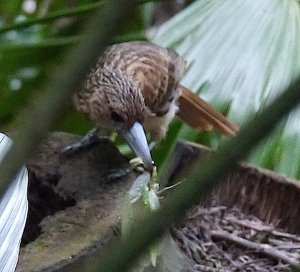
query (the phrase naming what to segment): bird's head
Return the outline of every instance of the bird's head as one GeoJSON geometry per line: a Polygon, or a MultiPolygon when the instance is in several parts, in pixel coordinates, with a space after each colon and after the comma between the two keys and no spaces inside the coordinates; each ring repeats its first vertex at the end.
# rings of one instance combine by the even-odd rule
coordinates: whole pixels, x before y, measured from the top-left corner
{"type": "Polygon", "coordinates": [[[98,107],[90,107],[98,111],[95,115],[98,118],[93,118],[99,126],[117,132],[124,137],[126,141],[131,148],[143,161],[147,170],[152,170],[153,166],[152,159],[144,130],[142,124],[145,118],[146,112],[146,108],[143,96],[138,87],[130,80],[120,72],[114,71],[102,71],[101,88],[98,99],[95,97],[94,103],[99,103],[98,107]]]}

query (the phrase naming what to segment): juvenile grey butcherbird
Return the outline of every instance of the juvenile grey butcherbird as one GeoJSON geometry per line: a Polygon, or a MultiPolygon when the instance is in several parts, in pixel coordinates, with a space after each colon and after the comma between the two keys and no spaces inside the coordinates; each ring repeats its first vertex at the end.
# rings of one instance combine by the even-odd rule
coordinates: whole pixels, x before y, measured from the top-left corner
{"type": "Polygon", "coordinates": [[[230,122],[226,118],[198,96],[179,83],[185,71],[186,61],[173,50],[147,42],[137,41],[118,44],[108,47],[99,59],[96,65],[88,75],[81,90],[74,95],[74,103],[77,110],[88,115],[97,128],[101,128],[117,132],[123,136],[131,148],[142,160],[146,169],[151,171],[153,163],[146,138],[145,131],[150,133],[152,141],[156,143],[165,137],[169,125],[176,114],[188,124],[197,130],[210,130],[214,128],[223,134],[232,135],[236,134],[238,127],[230,122]]]}

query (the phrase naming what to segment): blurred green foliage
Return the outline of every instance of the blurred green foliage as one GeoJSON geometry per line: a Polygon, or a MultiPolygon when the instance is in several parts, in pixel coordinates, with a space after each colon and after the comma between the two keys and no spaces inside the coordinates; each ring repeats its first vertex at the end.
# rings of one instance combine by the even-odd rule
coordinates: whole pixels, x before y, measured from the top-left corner
{"type": "MultiPolygon", "coordinates": [[[[77,43],[80,39],[80,30],[82,25],[95,9],[99,7],[104,1],[79,0],[75,1],[41,0],[36,1],[32,0],[13,1],[5,0],[0,2],[0,124],[1,131],[12,129],[11,124],[20,109],[24,107],[30,107],[30,103],[34,100],[37,92],[42,92],[41,86],[47,80],[49,75],[60,65],[60,56],[65,49],[77,43]]],[[[147,20],[145,14],[141,12],[146,4],[140,6],[136,9],[135,14],[126,26],[123,26],[123,31],[119,36],[115,38],[115,42],[120,42],[129,40],[146,39],[145,35],[147,20]]],[[[61,121],[57,128],[58,129],[80,134],[84,134],[92,125],[72,108],[70,98],[70,110],[65,119],[61,121]]]]}

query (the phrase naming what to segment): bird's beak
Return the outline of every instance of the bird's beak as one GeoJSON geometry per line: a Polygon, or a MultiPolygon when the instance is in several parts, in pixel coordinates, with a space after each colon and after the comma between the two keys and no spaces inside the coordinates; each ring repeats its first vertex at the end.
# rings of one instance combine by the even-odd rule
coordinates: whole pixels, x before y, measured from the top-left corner
{"type": "Polygon", "coordinates": [[[153,167],[153,163],[149,148],[146,137],[143,127],[139,122],[135,122],[133,126],[128,130],[122,129],[124,130],[119,131],[119,132],[124,138],[133,151],[135,152],[137,156],[141,158],[144,163],[145,169],[151,172],[152,172],[153,167]]]}

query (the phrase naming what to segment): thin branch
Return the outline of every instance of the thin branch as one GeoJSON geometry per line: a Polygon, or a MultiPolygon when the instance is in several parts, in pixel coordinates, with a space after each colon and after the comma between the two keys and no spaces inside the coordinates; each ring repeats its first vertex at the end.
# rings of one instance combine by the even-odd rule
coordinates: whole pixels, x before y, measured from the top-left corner
{"type": "Polygon", "coordinates": [[[281,251],[267,244],[259,244],[248,240],[225,231],[211,231],[210,233],[213,240],[222,240],[227,241],[231,243],[233,243],[241,247],[253,250],[258,253],[260,253],[268,257],[270,257],[279,261],[281,260],[290,265],[293,267],[297,267],[298,266],[298,262],[293,258],[289,257],[284,251],[281,251]]]}
{"type": "Polygon", "coordinates": [[[59,37],[51,38],[46,38],[42,40],[35,42],[37,41],[31,42],[6,42],[0,45],[0,51],[5,51],[26,50],[30,49],[43,48],[60,47],[67,46],[78,43],[82,40],[82,37],[78,35],[74,36],[59,37]]]}
{"type": "Polygon", "coordinates": [[[30,19],[22,22],[16,23],[0,28],[0,34],[13,30],[17,30],[20,29],[36,24],[44,24],[58,19],[61,18],[74,16],[86,13],[97,9],[102,6],[103,6],[105,1],[102,0],[102,1],[91,4],[85,5],[80,5],[80,6],[57,12],[38,18],[30,19]]]}
{"type": "Polygon", "coordinates": [[[286,238],[293,240],[297,242],[300,242],[300,240],[299,236],[281,231],[275,229],[274,227],[270,226],[261,226],[251,222],[250,220],[244,221],[239,220],[235,218],[229,217],[225,217],[225,219],[231,222],[246,228],[248,228],[261,232],[265,232],[271,234],[275,236],[286,238]]]}
{"type": "MultiPolygon", "coordinates": [[[[79,42],[84,38],[80,35],[73,35],[75,36],[58,37],[50,38],[46,38],[42,40],[35,42],[37,41],[31,42],[6,42],[0,45],[0,51],[4,51],[25,50],[56,47],[60,47],[69,46],[77,43],[79,42]]],[[[116,36],[112,38],[111,42],[113,43],[117,43],[132,40],[146,40],[146,36],[144,31],[136,31],[128,34],[116,35],[116,36]]]]}

